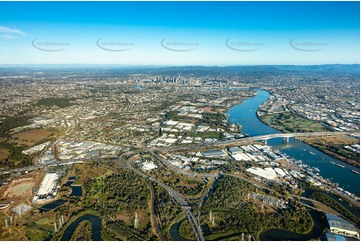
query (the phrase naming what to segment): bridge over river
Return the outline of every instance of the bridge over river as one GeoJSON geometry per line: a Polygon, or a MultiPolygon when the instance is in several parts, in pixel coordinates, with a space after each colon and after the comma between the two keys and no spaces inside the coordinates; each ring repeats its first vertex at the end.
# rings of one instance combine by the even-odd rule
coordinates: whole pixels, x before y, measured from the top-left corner
{"type": "MultiPolygon", "coordinates": [[[[284,139],[287,143],[289,142],[289,138],[296,137],[309,137],[307,138],[314,137],[332,136],[339,135],[344,135],[351,134],[348,132],[333,132],[329,131],[331,132],[314,132],[294,133],[280,133],[263,135],[248,137],[241,139],[239,139],[239,141],[252,141],[261,140],[265,141],[265,144],[269,139],[278,138],[284,138],[284,139]]],[[[236,143],[238,140],[231,140],[228,142],[226,141],[221,143],[236,143]]]]}

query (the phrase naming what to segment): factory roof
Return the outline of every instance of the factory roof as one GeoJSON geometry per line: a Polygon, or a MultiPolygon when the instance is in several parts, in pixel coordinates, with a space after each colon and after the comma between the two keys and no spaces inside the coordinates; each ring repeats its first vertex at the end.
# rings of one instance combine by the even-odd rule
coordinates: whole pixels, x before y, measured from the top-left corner
{"type": "Polygon", "coordinates": [[[203,156],[210,157],[215,157],[226,156],[226,153],[222,150],[209,150],[207,151],[203,151],[201,152],[203,156]]]}
{"type": "Polygon", "coordinates": [[[339,217],[332,214],[326,214],[326,215],[330,228],[332,227],[334,228],[346,230],[358,232],[357,228],[347,221],[339,217]]]}
{"type": "Polygon", "coordinates": [[[274,180],[277,176],[276,172],[272,169],[267,169],[267,170],[257,167],[252,167],[246,170],[246,171],[269,180],[274,180]]]}

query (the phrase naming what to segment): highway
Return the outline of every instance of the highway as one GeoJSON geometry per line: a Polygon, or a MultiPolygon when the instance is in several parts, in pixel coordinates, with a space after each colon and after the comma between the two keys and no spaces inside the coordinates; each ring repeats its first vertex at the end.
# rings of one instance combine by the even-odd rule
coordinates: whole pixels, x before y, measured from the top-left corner
{"type": "Polygon", "coordinates": [[[0,173],[0,175],[11,174],[19,172],[31,171],[44,168],[47,167],[62,165],[66,165],[78,163],[83,163],[86,161],[82,160],[77,160],[79,161],[65,161],[59,162],[55,161],[50,163],[44,164],[38,164],[36,165],[19,168],[3,170],[0,173]]]}
{"type": "MultiPolygon", "coordinates": [[[[145,174],[133,167],[132,163],[136,158],[137,160],[137,155],[133,155],[124,161],[127,169],[131,170],[137,174],[156,183],[166,189],[168,192],[176,201],[182,208],[187,217],[188,220],[196,237],[197,241],[203,241],[205,240],[203,236],[200,224],[198,222],[194,216],[191,210],[191,208],[182,196],[179,194],[173,189],[167,185],[145,174]]],[[[117,162],[121,162],[120,157],[119,157],[117,162]]]]}

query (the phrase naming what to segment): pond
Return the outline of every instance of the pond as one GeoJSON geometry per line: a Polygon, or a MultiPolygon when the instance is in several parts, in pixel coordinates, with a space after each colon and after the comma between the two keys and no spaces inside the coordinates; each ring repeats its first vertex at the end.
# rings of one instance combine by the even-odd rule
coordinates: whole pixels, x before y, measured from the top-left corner
{"type": "Polygon", "coordinates": [[[73,185],[71,186],[72,190],[72,194],[71,192],[70,196],[82,196],[82,187],[79,185],[73,185]]]}
{"type": "Polygon", "coordinates": [[[69,241],[74,233],[79,224],[83,221],[87,220],[91,222],[91,229],[92,227],[91,237],[92,241],[102,241],[101,232],[101,219],[97,216],[89,214],[81,216],[77,219],[71,224],[70,224],[64,232],[61,241],[69,241]]]}
{"type": "Polygon", "coordinates": [[[47,212],[52,210],[62,205],[66,202],[66,200],[60,199],[57,200],[52,202],[44,205],[38,209],[39,211],[43,212],[47,212]]]}

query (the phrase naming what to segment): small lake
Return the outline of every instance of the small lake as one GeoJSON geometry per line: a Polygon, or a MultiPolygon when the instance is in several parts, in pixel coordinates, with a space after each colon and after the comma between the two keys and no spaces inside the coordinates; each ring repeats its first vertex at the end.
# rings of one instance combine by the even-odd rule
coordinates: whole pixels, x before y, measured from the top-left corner
{"type": "Polygon", "coordinates": [[[71,192],[70,196],[82,196],[82,187],[79,185],[72,185],[71,188],[72,188],[72,192],[71,192]]]}
{"type": "Polygon", "coordinates": [[[39,211],[43,212],[47,212],[52,210],[62,205],[66,202],[66,200],[60,199],[55,201],[54,201],[50,203],[44,205],[38,209],[39,211]]]}
{"type": "Polygon", "coordinates": [[[64,232],[62,237],[61,240],[62,241],[69,241],[74,233],[80,222],[87,220],[91,222],[91,226],[92,230],[91,237],[92,241],[102,241],[101,232],[101,219],[97,216],[89,214],[85,215],[84,215],[75,220],[72,224],[70,224],[64,232]]]}

